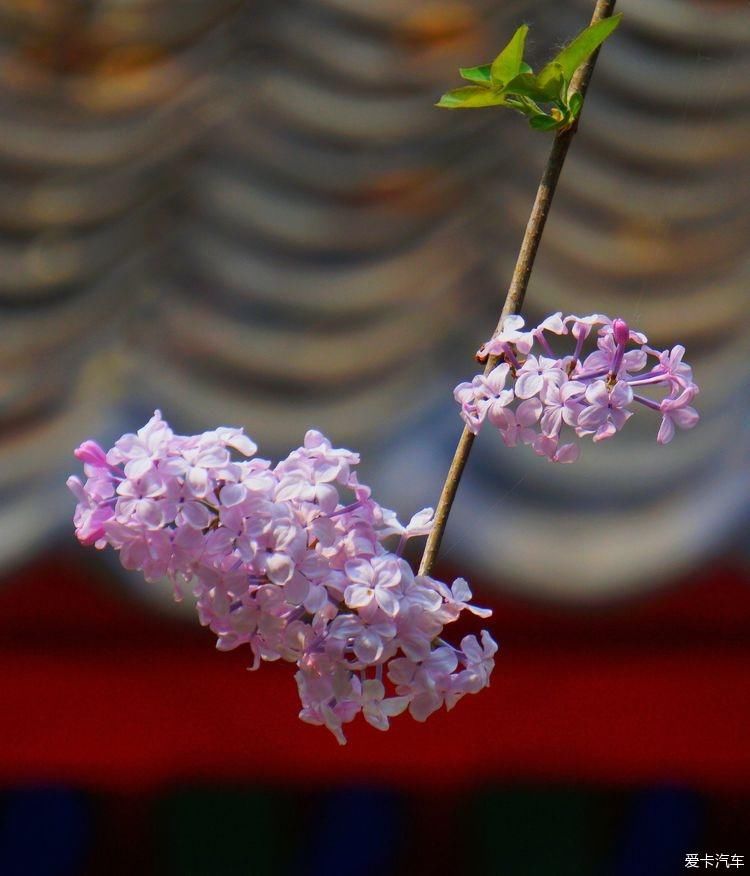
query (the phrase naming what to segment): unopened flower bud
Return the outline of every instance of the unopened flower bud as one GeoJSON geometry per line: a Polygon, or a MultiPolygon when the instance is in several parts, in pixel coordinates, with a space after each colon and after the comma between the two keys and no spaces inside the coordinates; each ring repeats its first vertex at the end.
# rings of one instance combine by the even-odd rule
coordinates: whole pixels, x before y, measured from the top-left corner
{"type": "Polygon", "coordinates": [[[97,442],[90,440],[85,440],[74,452],[75,457],[85,464],[90,464],[95,466],[104,467],[107,465],[106,455],[104,451],[97,442]]]}
{"type": "Polygon", "coordinates": [[[624,346],[628,343],[630,336],[630,332],[629,325],[622,318],[615,318],[612,323],[613,336],[616,343],[620,346],[624,346]]]}

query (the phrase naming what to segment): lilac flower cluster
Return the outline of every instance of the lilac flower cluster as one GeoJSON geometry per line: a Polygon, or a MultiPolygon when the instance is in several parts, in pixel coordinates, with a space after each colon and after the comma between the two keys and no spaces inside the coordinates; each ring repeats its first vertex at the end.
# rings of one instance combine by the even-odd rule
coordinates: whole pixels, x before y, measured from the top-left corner
{"type": "Polygon", "coordinates": [[[456,620],[464,610],[485,618],[492,612],[469,605],[471,593],[463,578],[449,586],[430,577],[415,575],[401,554],[408,539],[430,532],[433,509],[423,509],[404,527],[393,512],[381,507],[353,471],[359,455],[336,448],[318,431],[307,431],[303,445],[276,465],[255,456],[257,446],[239,429],[224,427],[195,436],[176,436],[158,412],[137,434],[124,435],[107,453],[93,441],[85,441],[75,452],[84,465],[86,482],[72,476],[67,482],[78,501],[74,519],[77,537],[83,544],[116,548],[124,568],[142,571],[148,581],[170,578],[177,598],[189,583],[194,589],[200,621],[217,634],[220,651],[250,644],[256,669],[262,660],[286,660],[296,664],[302,720],[329,728],[343,745],[343,726],[360,712],[376,729],[388,729],[389,718],[407,710],[421,722],[444,704],[449,710],[462,696],[488,686],[497,647],[488,632],[464,637],[457,649],[440,638],[445,625],[456,620]],[[394,551],[383,546],[389,537],[397,540],[394,551]]]}
{"type": "Polygon", "coordinates": [[[699,391],[689,365],[682,360],[686,349],[679,345],[661,352],[648,346],[645,334],[631,330],[625,321],[596,314],[585,317],[564,316],[558,311],[530,330],[524,330],[524,320],[516,314],[506,317],[499,332],[481,347],[476,357],[483,362],[491,356],[500,358],[500,363],[487,374],[478,374],[472,381],[459,384],[453,392],[465,423],[477,435],[486,419],[497,429],[506,445],[526,444],[553,462],[571,463],[579,459],[579,444],[564,438],[591,436],[594,443],[613,437],[633,414],[632,406],[637,403],[662,415],[656,441],[664,445],[673,439],[675,428],[688,429],[695,426],[700,416],[691,403],[699,391]],[[574,349],[566,355],[557,356],[544,333],[573,336],[574,349]],[[596,349],[584,355],[586,341],[595,329],[596,349]],[[659,400],[642,393],[655,388],[667,391],[659,400]]]}

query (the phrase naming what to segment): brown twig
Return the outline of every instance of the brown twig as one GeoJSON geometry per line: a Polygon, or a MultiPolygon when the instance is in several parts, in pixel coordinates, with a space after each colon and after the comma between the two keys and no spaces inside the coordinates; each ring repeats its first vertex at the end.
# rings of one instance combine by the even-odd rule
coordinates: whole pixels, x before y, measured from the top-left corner
{"type": "MultiPolygon", "coordinates": [[[[544,171],[539,186],[517,259],[514,271],[495,334],[499,332],[506,317],[519,312],[523,304],[531,273],[555,192],[568,150],[577,129],[577,124],[557,133],[544,171]]],[[[452,505],[475,438],[474,434],[465,426],[460,438],[443,487],[436,511],[434,524],[426,543],[419,569],[419,574],[428,575],[433,569],[452,505]]],[[[598,50],[576,73],[571,83],[571,91],[578,91],[584,99],[598,55],[598,50]]],[[[591,21],[591,25],[612,15],[617,0],[597,0],[591,21]]],[[[486,363],[485,375],[499,363],[499,358],[491,356],[486,363]]]]}

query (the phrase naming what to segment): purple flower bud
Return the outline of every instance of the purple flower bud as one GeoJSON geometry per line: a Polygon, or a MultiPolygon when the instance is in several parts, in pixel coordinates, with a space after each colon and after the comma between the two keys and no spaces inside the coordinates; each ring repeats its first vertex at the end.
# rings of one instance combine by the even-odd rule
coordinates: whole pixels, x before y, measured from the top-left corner
{"type": "Polygon", "coordinates": [[[613,335],[616,343],[620,346],[624,346],[628,343],[630,336],[629,324],[620,318],[615,318],[612,323],[613,335]]]}
{"type": "Polygon", "coordinates": [[[107,467],[106,455],[104,451],[97,442],[90,440],[85,440],[74,452],[75,457],[85,464],[89,464],[99,467],[107,467]]]}

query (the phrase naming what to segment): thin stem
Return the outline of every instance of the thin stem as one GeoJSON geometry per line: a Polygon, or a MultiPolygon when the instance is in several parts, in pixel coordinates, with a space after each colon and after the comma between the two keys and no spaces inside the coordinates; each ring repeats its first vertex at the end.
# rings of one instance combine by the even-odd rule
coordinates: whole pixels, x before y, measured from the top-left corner
{"type": "Polygon", "coordinates": [[[638,394],[633,395],[634,400],[653,410],[661,412],[661,407],[658,403],[650,399],[644,397],[638,394]]]}
{"type": "MultiPolygon", "coordinates": [[[[544,171],[539,186],[517,259],[514,271],[495,334],[499,332],[506,317],[519,312],[522,306],[535,259],[560,175],[570,145],[577,129],[577,123],[557,133],[544,171]]],[[[475,438],[474,434],[465,426],[460,438],[443,487],[436,511],[434,523],[426,543],[418,574],[429,575],[434,566],[452,505],[475,438]]],[[[575,73],[569,91],[579,93],[584,98],[598,55],[598,51],[575,73]]],[[[591,25],[612,15],[616,0],[597,0],[591,21],[591,25]]],[[[500,362],[500,357],[492,356],[487,361],[485,374],[489,373],[500,362]]]]}

